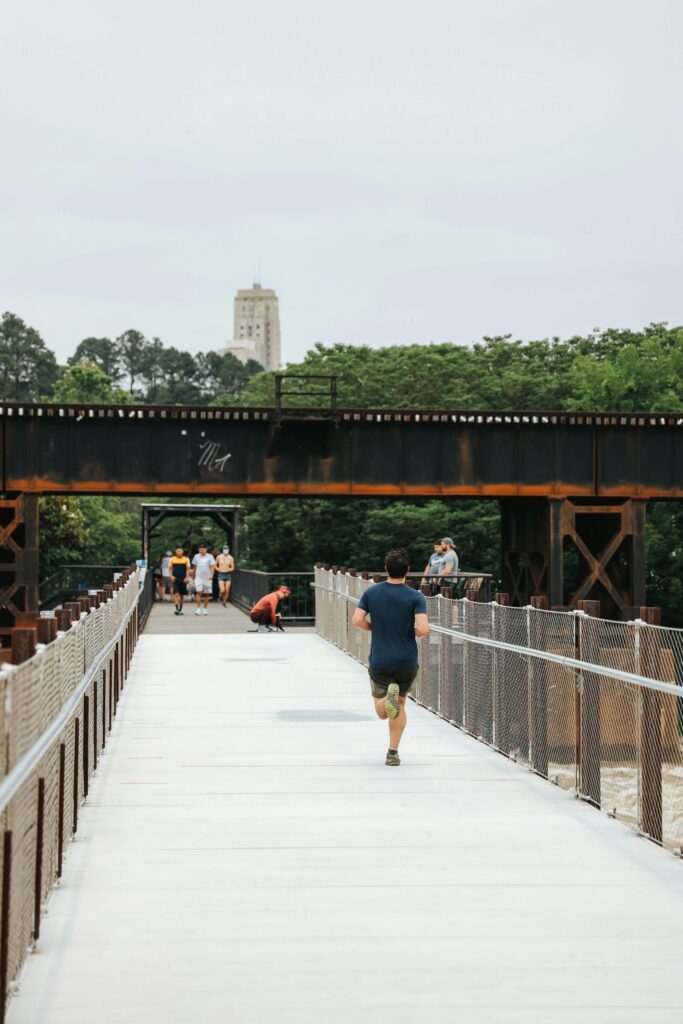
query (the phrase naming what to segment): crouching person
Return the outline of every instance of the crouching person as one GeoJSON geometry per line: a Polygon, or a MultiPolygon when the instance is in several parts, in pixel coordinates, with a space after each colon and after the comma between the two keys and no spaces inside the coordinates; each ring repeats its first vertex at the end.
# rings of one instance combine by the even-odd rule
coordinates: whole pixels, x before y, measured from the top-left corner
{"type": "Polygon", "coordinates": [[[251,621],[258,625],[258,632],[269,632],[274,627],[284,632],[280,623],[280,615],[277,610],[279,601],[289,596],[291,592],[288,587],[284,586],[271,593],[266,595],[257,602],[251,610],[250,615],[251,621]]]}

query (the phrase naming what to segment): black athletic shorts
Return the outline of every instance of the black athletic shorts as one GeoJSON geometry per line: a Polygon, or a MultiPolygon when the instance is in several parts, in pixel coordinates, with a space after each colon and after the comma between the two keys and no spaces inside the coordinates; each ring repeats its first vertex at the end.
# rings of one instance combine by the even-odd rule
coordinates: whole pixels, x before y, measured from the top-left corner
{"type": "Polygon", "coordinates": [[[378,670],[369,667],[368,671],[371,682],[372,697],[379,699],[386,696],[389,684],[398,683],[401,696],[409,693],[418,672],[418,665],[412,666],[378,670]]]}
{"type": "Polygon", "coordinates": [[[173,594],[187,595],[187,582],[184,580],[173,579],[173,594]]]}

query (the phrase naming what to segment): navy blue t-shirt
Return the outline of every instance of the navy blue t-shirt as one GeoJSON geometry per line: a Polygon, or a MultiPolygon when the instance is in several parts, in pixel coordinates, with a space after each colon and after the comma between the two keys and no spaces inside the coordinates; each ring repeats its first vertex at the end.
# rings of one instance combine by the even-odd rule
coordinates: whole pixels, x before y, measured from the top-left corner
{"type": "Polygon", "coordinates": [[[414,590],[406,585],[383,582],[369,587],[361,596],[358,607],[371,615],[371,648],[369,660],[370,667],[379,670],[414,666],[419,662],[414,626],[415,615],[425,613],[427,609],[425,596],[421,592],[414,590]]]}

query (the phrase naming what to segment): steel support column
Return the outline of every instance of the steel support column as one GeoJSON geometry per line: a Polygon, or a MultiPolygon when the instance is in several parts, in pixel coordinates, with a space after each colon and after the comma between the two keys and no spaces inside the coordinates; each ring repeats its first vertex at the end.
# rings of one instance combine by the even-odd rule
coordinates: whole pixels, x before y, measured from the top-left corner
{"type": "Polygon", "coordinates": [[[512,498],[501,501],[502,559],[503,588],[509,592],[512,603],[526,606],[534,595],[547,595],[553,608],[575,608],[584,600],[599,600],[606,617],[628,619],[637,616],[637,608],[645,601],[645,541],[646,501],[634,498],[611,501],[551,497],[547,499],[512,498]],[[572,545],[578,556],[578,574],[572,595],[566,593],[565,554],[572,545]]]}
{"type": "Polygon", "coordinates": [[[34,624],[39,615],[38,512],[38,495],[23,493],[0,500],[0,635],[7,636],[14,626],[29,626],[34,624]]]}

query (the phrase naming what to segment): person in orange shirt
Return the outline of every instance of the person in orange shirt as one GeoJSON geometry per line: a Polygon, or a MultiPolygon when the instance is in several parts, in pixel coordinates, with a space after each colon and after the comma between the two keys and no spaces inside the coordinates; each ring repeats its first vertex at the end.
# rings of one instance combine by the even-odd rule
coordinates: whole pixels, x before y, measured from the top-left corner
{"type": "Polygon", "coordinates": [[[280,600],[289,596],[291,592],[288,587],[282,586],[277,590],[266,595],[257,602],[251,610],[250,615],[251,620],[258,625],[258,632],[266,632],[271,631],[271,626],[276,626],[279,630],[284,632],[280,623],[280,613],[277,612],[277,606],[280,600]]]}

